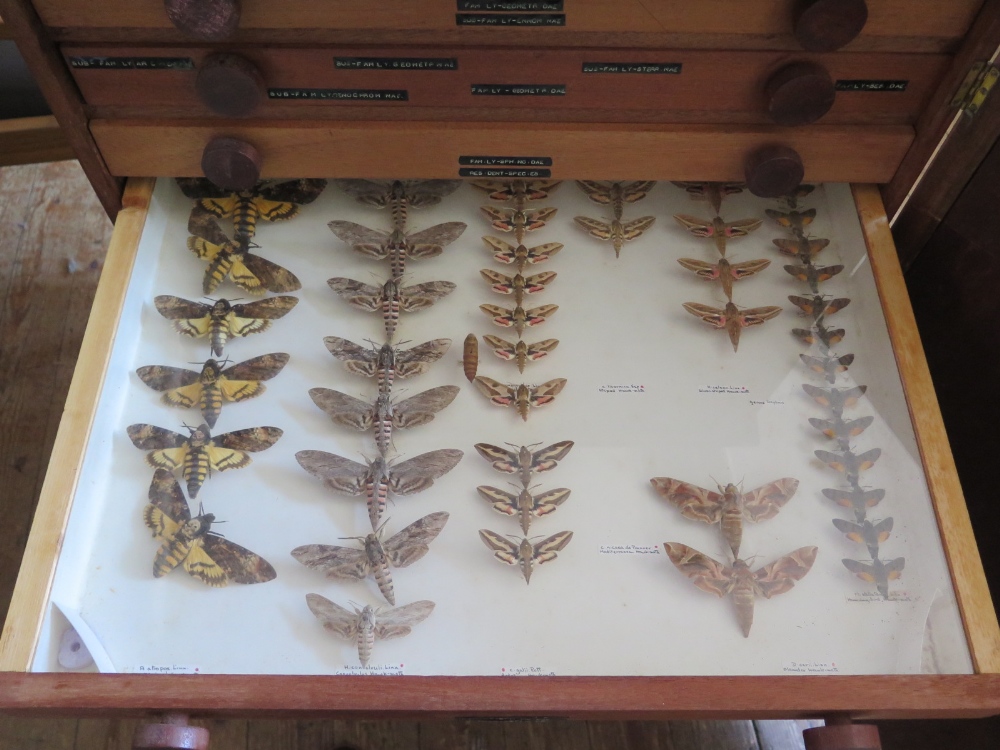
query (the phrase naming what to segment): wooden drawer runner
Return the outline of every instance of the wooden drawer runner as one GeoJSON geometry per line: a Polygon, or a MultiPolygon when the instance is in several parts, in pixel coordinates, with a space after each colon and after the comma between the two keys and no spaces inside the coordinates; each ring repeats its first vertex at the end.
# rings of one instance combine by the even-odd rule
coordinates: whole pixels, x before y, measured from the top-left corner
{"type": "MultiPolygon", "coordinates": [[[[541,111],[564,120],[769,123],[763,86],[772,74],[790,62],[810,61],[822,65],[839,88],[833,108],[820,120],[824,123],[913,124],[951,59],[940,55],[845,54],[803,55],[769,52],[663,50],[567,49],[372,48],[362,47],[298,49],[246,47],[228,50],[254,63],[266,83],[269,97],[251,115],[256,118],[331,118],[358,117],[404,119],[539,119],[541,111]]],[[[62,54],[94,116],[173,117],[214,116],[195,94],[195,77],[204,59],[216,50],[210,48],[65,46],[62,54]]]]}

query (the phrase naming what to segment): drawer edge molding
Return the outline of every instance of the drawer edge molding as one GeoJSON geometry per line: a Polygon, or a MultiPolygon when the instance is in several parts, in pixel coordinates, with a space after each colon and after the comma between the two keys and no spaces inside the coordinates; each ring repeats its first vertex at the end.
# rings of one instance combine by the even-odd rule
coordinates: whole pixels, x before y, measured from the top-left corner
{"type": "Polygon", "coordinates": [[[51,455],[0,643],[0,671],[27,671],[33,659],[45,611],[49,604],[50,591],[63,538],[121,313],[123,303],[155,182],[154,178],[130,179],[123,194],[123,207],[117,219],[51,455]]]}

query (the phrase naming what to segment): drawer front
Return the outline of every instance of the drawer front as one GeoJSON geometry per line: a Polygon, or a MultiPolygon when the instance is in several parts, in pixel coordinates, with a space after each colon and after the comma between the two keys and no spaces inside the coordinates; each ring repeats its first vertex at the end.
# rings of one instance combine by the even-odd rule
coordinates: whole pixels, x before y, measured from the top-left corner
{"type": "MultiPolygon", "coordinates": [[[[264,29],[278,34],[257,37],[261,41],[304,42],[330,40],[340,33],[374,30],[410,34],[450,35],[450,41],[477,43],[516,37],[546,45],[579,44],[578,33],[592,38],[583,44],[594,44],[598,34],[613,44],[627,46],[646,45],[637,35],[653,35],[679,46],[724,46],[798,49],[792,33],[795,0],[762,0],[750,4],[742,0],[656,0],[650,1],[565,0],[561,13],[515,12],[496,14],[459,10],[475,4],[449,0],[412,0],[403,4],[382,4],[359,0],[327,0],[321,3],[298,0],[282,2],[278,13],[274,2],[244,0],[235,39],[264,29]]],[[[852,48],[903,51],[947,51],[963,38],[983,0],[882,0],[869,4],[868,21],[852,48]]],[[[34,0],[44,24],[58,29],[63,38],[136,40],[136,36],[185,38],[173,29],[160,0],[110,0],[100,3],[80,3],[73,0],[34,0]]]]}
{"type": "MultiPolygon", "coordinates": [[[[359,118],[476,120],[553,118],[607,121],[707,122],[769,123],[764,85],[774,73],[790,63],[811,62],[823,67],[839,88],[832,108],[821,120],[825,123],[912,124],[950,61],[943,55],[836,54],[804,55],[757,51],[728,51],[576,49],[536,50],[531,49],[399,48],[348,47],[331,49],[241,48],[230,51],[252,63],[262,76],[267,93],[251,115],[263,118],[359,118]]],[[[195,80],[205,59],[215,51],[209,48],[66,46],[62,53],[85,99],[98,117],[214,116],[195,93],[195,80]]]]}

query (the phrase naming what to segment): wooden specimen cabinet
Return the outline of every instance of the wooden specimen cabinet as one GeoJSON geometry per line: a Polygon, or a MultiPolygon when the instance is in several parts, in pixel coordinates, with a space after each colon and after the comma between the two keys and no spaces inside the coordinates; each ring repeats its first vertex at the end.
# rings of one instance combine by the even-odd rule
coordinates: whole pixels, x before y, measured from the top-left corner
{"type": "Polygon", "coordinates": [[[968,717],[1000,714],[1000,634],[889,229],[889,216],[909,242],[925,238],[993,139],[983,135],[1000,120],[987,94],[997,74],[992,62],[1000,41],[1000,3],[991,1],[787,0],[681,2],[415,0],[396,6],[353,0],[280,3],[182,0],[82,3],[65,0],[1,0],[0,11],[116,227],[0,647],[0,709],[19,712],[232,714],[253,711],[284,715],[419,716],[553,716],[641,718],[968,717]],[[83,463],[126,303],[156,178],[204,176],[235,186],[278,177],[394,179],[490,178],[747,182],[763,191],[799,182],[849,182],[877,293],[956,599],[971,665],[971,674],[803,674],[545,676],[511,682],[483,674],[415,676],[309,674],[98,675],[32,671],[83,463]]]}

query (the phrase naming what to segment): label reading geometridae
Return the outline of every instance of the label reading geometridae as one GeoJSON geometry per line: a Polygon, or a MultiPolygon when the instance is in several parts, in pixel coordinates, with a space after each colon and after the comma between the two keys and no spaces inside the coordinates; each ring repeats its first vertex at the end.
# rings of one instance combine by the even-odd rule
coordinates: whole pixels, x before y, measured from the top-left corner
{"type": "Polygon", "coordinates": [[[269,99],[352,101],[408,101],[408,90],[349,89],[301,88],[269,88],[268,93],[269,99]]]}
{"type": "Polygon", "coordinates": [[[402,57],[333,57],[335,69],[358,70],[407,70],[453,71],[458,69],[458,63],[457,58],[424,58],[402,57]]]}
{"type": "Polygon", "coordinates": [[[457,0],[457,11],[477,11],[500,12],[504,11],[521,12],[558,12],[564,9],[564,0],[457,0]]]}
{"type": "Polygon", "coordinates": [[[193,58],[185,57],[112,57],[74,56],[68,58],[71,67],[78,69],[96,69],[119,70],[125,69],[148,70],[190,70],[194,68],[193,58]]]}
{"type": "Polygon", "coordinates": [[[550,157],[524,156],[498,156],[475,155],[471,156],[459,156],[459,166],[514,168],[533,167],[551,167],[554,160],[550,157]]]}
{"type": "Polygon", "coordinates": [[[836,80],[835,87],[837,91],[878,92],[902,92],[906,90],[909,80],[848,80],[836,80]]]}
{"type": "Polygon", "coordinates": [[[582,62],[582,72],[586,74],[590,73],[607,74],[680,74],[682,70],[682,63],[676,63],[599,62],[582,62]]]}
{"type": "Polygon", "coordinates": [[[566,84],[471,84],[471,95],[496,96],[564,96],[566,92],[566,84]]]}
{"type": "Polygon", "coordinates": [[[496,13],[492,14],[474,13],[457,13],[456,18],[456,26],[507,26],[530,27],[548,27],[557,26],[561,27],[566,25],[566,15],[561,13],[535,14],[496,13]]]}

